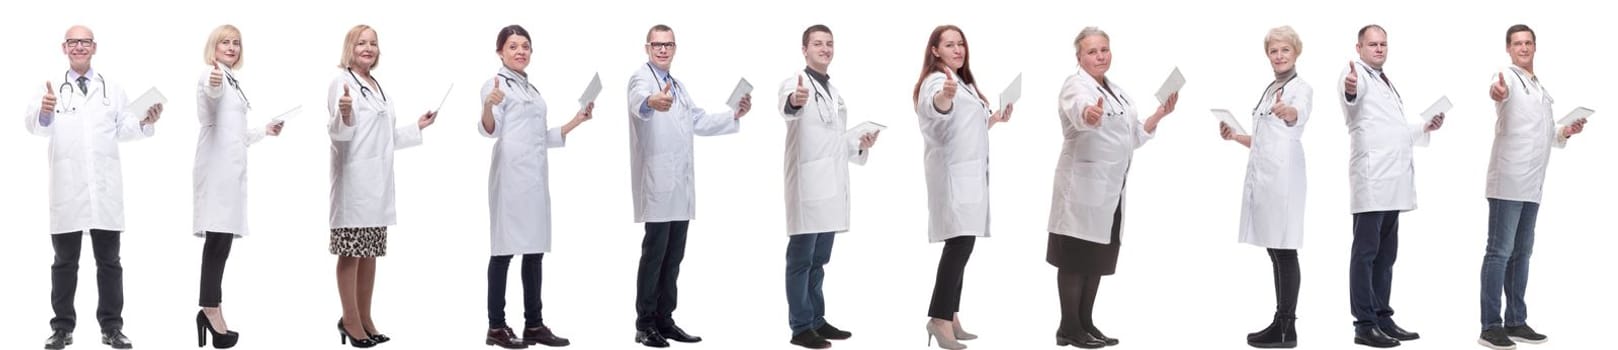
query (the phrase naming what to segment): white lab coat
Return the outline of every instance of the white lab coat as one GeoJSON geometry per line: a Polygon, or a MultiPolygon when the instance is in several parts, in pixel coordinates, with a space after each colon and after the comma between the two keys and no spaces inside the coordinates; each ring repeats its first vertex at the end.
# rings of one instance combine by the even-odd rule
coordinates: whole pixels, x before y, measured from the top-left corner
{"type": "Polygon", "coordinates": [[[933,102],[934,96],[941,90],[947,78],[943,72],[935,72],[928,75],[922,84],[915,108],[924,142],[924,165],[928,191],[929,231],[929,242],[939,242],[958,236],[990,237],[989,151],[988,124],[991,112],[972,84],[966,84],[957,76],[953,77],[958,86],[950,113],[939,113],[933,102]]]}
{"type": "Polygon", "coordinates": [[[1363,61],[1355,60],[1357,76],[1357,97],[1352,101],[1347,100],[1343,88],[1348,72],[1346,67],[1336,81],[1338,93],[1335,97],[1342,105],[1351,140],[1351,152],[1349,172],[1351,192],[1351,213],[1383,211],[1408,211],[1416,209],[1413,157],[1413,146],[1427,144],[1428,138],[1424,125],[1408,121],[1404,113],[1402,98],[1392,86],[1379,78],[1376,71],[1363,61]]]}
{"type": "Polygon", "coordinates": [[[1549,160],[1551,147],[1564,147],[1568,139],[1561,136],[1552,111],[1553,98],[1537,79],[1515,67],[1508,67],[1490,79],[1492,85],[1502,74],[1509,94],[1503,102],[1495,102],[1497,117],[1493,146],[1487,175],[1486,196],[1490,198],[1538,203],[1542,198],[1542,191],[1549,160]]]}
{"type": "Polygon", "coordinates": [[[244,96],[229,80],[236,75],[227,67],[221,66],[222,76],[219,88],[210,86],[210,75],[215,66],[209,65],[203,71],[197,84],[197,108],[200,127],[193,171],[193,234],[200,237],[206,232],[232,233],[239,237],[248,236],[247,211],[247,148],[265,137],[263,126],[248,126],[246,115],[249,109],[244,96]]]}
{"type": "Polygon", "coordinates": [[[87,83],[88,92],[82,92],[65,78],[52,78],[57,99],[56,111],[49,126],[40,122],[40,105],[44,92],[36,89],[23,113],[25,128],[32,134],[49,138],[48,154],[51,179],[49,184],[50,202],[50,233],[72,233],[95,229],[125,231],[120,152],[117,143],[142,139],[154,135],[155,127],[139,123],[145,118],[145,111],[124,111],[129,102],[123,89],[118,85],[104,79],[103,75],[91,69],[87,83]]]}
{"type": "Polygon", "coordinates": [[[335,228],[387,227],[396,224],[395,199],[394,152],[398,150],[423,144],[423,136],[415,118],[407,118],[407,125],[397,125],[392,100],[386,100],[382,89],[361,78],[357,79],[345,70],[339,70],[331,81],[328,91],[328,133],[332,140],[331,159],[330,227],[335,228]],[[353,112],[353,126],[343,124],[338,106],[345,84],[349,86],[353,112]]]}
{"type": "Polygon", "coordinates": [[[849,183],[849,163],[863,165],[868,158],[868,152],[859,151],[859,136],[845,137],[847,126],[847,108],[836,86],[823,85],[805,72],[799,71],[795,76],[783,82],[779,91],[777,109],[785,119],[787,127],[784,161],[786,217],[788,235],[848,231],[850,226],[851,206],[849,183]],[[785,113],[787,107],[800,79],[809,90],[810,96],[805,104],[794,113],[785,113]]]}
{"type": "Polygon", "coordinates": [[[1304,213],[1306,193],[1306,172],[1304,151],[1301,141],[1312,107],[1312,88],[1300,78],[1295,76],[1281,84],[1272,83],[1264,92],[1253,112],[1251,144],[1243,192],[1239,242],[1275,249],[1301,249],[1304,237],[1304,213]],[[1292,127],[1271,112],[1278,92],[1282,93],[1282,101],[1297,110],[1297,118],[1292,127]]]}
{"type": "Polygon", "coordinates": [[[662,90],[667,72],[653,72],[652,65],[643,65],[632,73],[628,86],[627,103],[629,119],[632,191],[635,222],[664,222],[693,220],[695,214],[694,201],[694,164],[693,147],[694,135],[709,136],[731,134],[739,131],[739,122],[732,111],[709,112],[699,107],[679,79],[673,79],[673,104],[666,113],[648,109],[646,114],[641,111],[648,97],[662,90]]]}
{"type": "Polygon", "coordinates": [[[1104,245],[1110,244],[1114,217],[1125,194],[1124,188],[1134,151],[1152,138],[1153,134],[1147,133],[1138,117],[1136,101],[1130,98],[1123,88],[1110,79],[1105,81],[1111,93],[1106,92],[1092,76],[1081,69],[1066,79],[1059,97],[1059,113],[1064,141],[1056,168],[1048,230],[1050,232],[1104,245]],[[1098,98],[1103,99],[1103,116],[1099,127],[1084,123],[1084,108],[1095,105],[1098,98]]]}
{"type": "Polygon", "coordinates": [[[564,147],[565,141],[560,127],[550,128],[547,123],[547,104],[535,87],[521,74],[502,67],[497,82],[485,83],[481,90],[482,102],[493,90],[494,84],[498,83],[505,96],[502,103],[493,107],[494,131],[485,130],[479,117],[477,129],[484,136],[497,139],[494,146],[489,177],[489,202],[491,254],[496,256],[547,253],[551,247],[551,211],[548,175],[548,148],[564,147]]]}

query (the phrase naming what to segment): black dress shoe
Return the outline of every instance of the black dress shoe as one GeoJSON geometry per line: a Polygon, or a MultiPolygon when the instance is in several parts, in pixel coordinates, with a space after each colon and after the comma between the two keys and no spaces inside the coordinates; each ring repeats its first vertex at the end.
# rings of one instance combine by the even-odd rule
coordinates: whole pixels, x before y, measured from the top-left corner
{"type": "Polygon", "coordinates": [[[71,345],[73,342],[72,332],[70,330],[60,329],[54,329],[52,335],[47,340],[44,347],[46,349],[64,349],[67,345],[71,345]]]}
{"type": "Polygon", "coordinates": [[[636,331],[635,342],[636,342],[648,347],[659,348],[666,348],[670,345],[666,339],[655,329],[641,329],[636,331]]]}
{"type": "Polygon", "coordinates": [[[1356,332],[1354,340],[1355,344],[1364,345],[1377,348],[1388,348],[1395,347],[1400,345],[1400,341],[1394,338],[1388,336],[1381,331],[1379,327],[1371,326],[1362,326],[1356,328],[1356,332]]]}
{"type": "Polygon", "coordinates": [[[529,346],[524,343],[523,339],[518,338],[514,331],[508,327],[490,328],[486,334],[486,345],[497,346],[507,349],[525,349],[529,346]]]}
{"type": "Polygon", "coordinates": [[[837,328],[828,323],[814,330],[815,333],[828,340],[845,340],[850,338],[852,334],[851,333],[837,328]]]}
{"type": "Polygon", "coordinates": [[[133,347],[132,343],[128,337],[122,333],[120,329],[110,329],[108,330],[104,330],[102,336],[102,343],[116,349],[132,349],[133,347]]]}
{"type": "Polygon", "coordinates": [[[1108,346],[1103,340],[1097,339],[1088,332],[1084,331],[1074,335],[1067,335],[1060,332],[1056,333],[1056,346],[1066,346],[1071,345],[1075,347],[1087,349],[1096,349],[1108,346]]]}
{"type": "Polygon", "coordinates": [[[694,343],[702,341],[701,337],[688,334],[679,327],[675,325],[672,325],[665,328],[658,329],[658,333],[667,339],[679,342],[690,343],[694,343]]]}
{"type": "Polygon", "coordinates": [[[1093,326],[1086,327],[1086,331],[1094,338],[1103,342],[1107,346],[1115,346],[1119,344],[1119,340],[1115,338],[1108,337],[1101,332],[1093,326]]]}
{"type": "Polygon", "coordinates": [[[1297,345],[1297,338],[1295,330],[1295,319],[1290,318],[1276,317],[1268,327],[1259,332],[1249,334],[1247,341],[1248,345],[1257,348],[1295,348],[1297,345]]]}
{"type": "Polygon", "coordinates": [[[816,330],[807,330],[795,334],[791,339],[789,343],[811,349],[825,349],[831,347],[832,345],[826,338],[818,334],[816,330]]]}
{"type": "Polygon", "coordinates": [[[556,335],[546,326],[542,325],[534,328],[525,328],[522,339],[528,345],[544,345],[552,347],[562,347],[570,345],[570,340],[556,335]]]}
{"type": "Polygon", "coordinates": [[[1379,324],[1379,328],[1385,335],[1401,341],[1405,341],[1416,340],[1420,338],[1419,334],[1415,332],[1410,332],[1403,329],[1392,321],[1389,320],[1384,323],[1379,324]]]}

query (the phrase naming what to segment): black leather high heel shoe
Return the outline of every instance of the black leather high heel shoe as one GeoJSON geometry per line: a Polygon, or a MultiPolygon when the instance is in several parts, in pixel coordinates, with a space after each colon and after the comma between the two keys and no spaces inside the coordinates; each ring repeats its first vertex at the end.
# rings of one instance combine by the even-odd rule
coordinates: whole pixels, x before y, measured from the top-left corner
{"type": "Polygon", "coordinates": [[[369,338],[361,339],[357,339],[348,333],[341,318],[337,325],[341,337],[340,338],[343,344],[351,345],[356,348],[370,348],[376,346],[378,343],[373,339],[369,338]]]}
{"type": "Polygon", "coordinates": [[[382,344],[391,340],[392,339],[383,334],[373,334],[367,333],[368,337],[373,340],[378,344],[382,344]]]}
{"type": "Polygon", "coordinates": [[[228,331],[224,333],[220,333],[213,329],[210,322],[203,311],[199,310],[196,317],[198,341],[198,348],[207,345],[207,336],[211,334],[214,342],[213,347],[217,349],[227,349],[233,347],[237,342],[239,338],[239,333],[232,331],[228,331]]]}

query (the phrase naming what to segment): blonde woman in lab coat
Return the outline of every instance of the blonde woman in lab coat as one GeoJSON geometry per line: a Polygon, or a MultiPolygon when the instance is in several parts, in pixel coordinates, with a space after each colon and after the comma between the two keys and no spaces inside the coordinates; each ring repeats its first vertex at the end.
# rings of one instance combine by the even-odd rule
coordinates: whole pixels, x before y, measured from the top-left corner
{"type": "Polygon", "coordinates": [[[823,294],[824,266],[830,262],[835,235],[849,230],[851,218],[849,179],[849,164],[864,165],[879,132],[848,136],[847,108],[838,89],[830,83],[828,69],[834,54],[834,39],[828,26],[816,24],[806,29],[802,37],[802,49],[807,66],[782,83],[779,93],[779,107],[787,125],[786,144],[784,156],[786,216],[789,239],[786,251],[786,287],[789,326],[792,332],[791,344],[814,349],[831,347],[829,340],[845,340],[853,335],[828,323],[825,318],[825,302],[823,294]]]}
{"type": "Polygon", "coordinates": [[[1118,340],[1104,335],[1094,324],[1092,317],[1101,277],[1114,274],[1119,253],[1125,186],[1134,151],[1154,136],[1161,120],[1174,111],[1179,93],[1173,94],[1143,122],[1137,118],[1138,101],[1131,99],[1121,86],[1105,76],[1111,65],[1110,37],[1097,27],[1086,27],[1076,36],[1073,43],[1080,69],[1066,79],[1059,97],[1059,113],[1064,141],[1054,180],[1046,261],[1059,269],[1057,278],[1061,316],[1056,336],[1056,344],[1092,348],[1118,344],[1118,340]]]}
{"type": "Polygon", "coordinates": [[[337,281],[343,313],[338,325],[342,340],[356,347],[370,347],[391,339],[377,331],[370,315],[376,275],[376,258],[386,254],[387,227],[396,224],[393,161],[396,150],[422,144],[422,130],[435,122],[436,112],[424,113],[411,124],[397,126],[394,104],[372,73],[379,62],[380,48],[376,31],[366,25],[357,25],[346,34],[339,69],[328,88],[328,133],[332,140],[331,167],[332,182],[330,215],[331,235],[329,251],[337,257],[337,281]]]}
{"type": "Polygon", "coordinates": [[[1003,111],[991,111],[988,102],[976,85],[976,80],[970,68],[967,42],[961,29],[952,24],[935,27],[929,37],[921,72],[913,91],[913,100],[924,141],[924,162],[928,194],[930,242],[944,242],[928,314],[930,319],[925,328],[931,339],[937,339],[940,347],[947,349],[965,349],[965,345],[957,341],[977,338],[961,327],[958,316],[965,267],[977,237],[988,237],[990,232],[989,157],[988,130],[995,124],[1008,121],[1014,108],[1009,105],[1003,111]]]}
{"type": "Polygon", "coordinates": [[[1294,348],[1297,342],[1297,335],[1294,325],[1301,278],[1297,250],[1302,247],[1305,191],[1306,187],[1305,160],[1301,139],[1312,108],[1312,88],[1296,74],[1296,60],[1304,48],[1297,33],[1288,25],[1269,30],[1264,39],[1264,49],[1276,79],[1268,84],[1252,112],[1253,135],[1237,135],[1227,126],[1220,122],[1220,134],[1223,139],[1234,141],[1250,149],[1243,192],[1239,237],[1240,242],[1266,248],[1272,262],[1277,306],[1272,323],[1261,331],[1248,334],[1247,341],[1250,346],[1261,348],[1294,348]]]}
{"type": "Polygon", "coordinates": [[[193,235],[205,238],[202,253],[201,284],[197,319],[199,346],[205,345],[205,334],[212,334],[215,348],[229,348],[235,345],[239,333],[229,330],[220,309],[223,273],[234,239],[248,236],[247,213],[247,148],[268,136],[275,136],[280,133],[283,123],[275,122],[262,126],[248,126],[246,117],[251,105],[235,73],[243,66],[244,53],[241,31],[229,24],[214,28],[204,47],[204,67],[197,84],[197,106],[200,126],[194,168],[193,235]]]}
{"type": "Polygon", "coordinates": [[[483,136],[496,139],[489,179],[490,240],[492,253],[488,267],[488,316],[490,324],[485,343],[518,350],[532,345],[567,346],[570,341],[553,333],[543,322],[541,315],[542,258],[551,248],[551,209],[549,191],[548,148],[563,147],[570,132],[583,122],[591,119],[592,103],[579,110],[569,122],[559,127],[549,127],[547,121],[548,105],[533,85],[526,71],[533,53],[529,34],[522,26],[512,25],[500,30],[495,51],[504,65],[481,90],[483,106],[478,128],[483,136]],[[522,255],[521,279],[524,291],[523,296],[525,325],[521,338],[506,324],[504,311],[508,267],[514,255],[522,255]]]}

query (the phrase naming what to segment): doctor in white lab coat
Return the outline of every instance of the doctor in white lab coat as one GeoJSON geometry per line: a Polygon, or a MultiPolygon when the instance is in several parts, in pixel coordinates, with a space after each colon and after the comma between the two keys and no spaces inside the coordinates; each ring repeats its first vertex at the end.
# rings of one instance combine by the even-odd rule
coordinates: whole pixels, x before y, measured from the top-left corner
{"type": "Polygon", "coordinates": [[[694,167],[693,146],[694,136],[711,136],[731,134],[739,131],[739,119],[750,110],[750,94],[743,97],[737,110],[710,112],[696,105],[695,100],[680,80],[671,76],[670,68],[676,51],[675,37],[671,27],[659,24],[649,29],[645,46],[648,61],[631,73],[627,94],[630,140],[632,192],[635,222],[646,224],[637,274],[636,319],[636,342],[652,347],[667,346],[667,341],[698,342],[701,338],[686,333],[674,323],[672,313],[677,305],[677,282],[680,264],[684,256],[688,224],[694,217],[694,167]]]}
{"type": "Polygon", "coordinates": [[[1252,135],[1235,134],[1228,126],[1220,123],[1221,138],[1235,141],[1250,149],[1243,189],[1239,241],[1265,248],[1272,262],[1277,303],[1273,322],[1263,330],[1248,335],[1248,345],[1260,348],[1295,347],[1297,342],[1294,326],[1298,296],[1302,279],[1296,251],[1302,247],[1306,178],[1305,158],[1301,141],[1312,107],[1312,88],[1296,73],[1296,60],[1302,51],[1301,39],[1291,27],[1283,26],[1270,30],[1266,36],[1264,48],[1275,78],[1266,88],[1252,111],[1252,135]]]}
{"type": "Polygon", "coordinates": [[[790,343],[809,348],[824,348],[832,345],[826,340],[847,340],[852,334],[826,323],[823,294],[824,266],[830,261],[835,235],[849,230],[851,211],[849,180],[849,164],[863,165],[869,157],[869,151],[879,132],[848,136],[847,109],[838,89],[830,83],[828,69],[834,54],[834,41],[830,28],[823,25],[812,25],[803,32],[802,48],[807,67],[785,80],[779,90],[778,107],[787,123],[786,144],[784,156],[786,217],[789,240],[786,253],[786,290],[789,324],[792,334],[790,343]]]}
{"type": "Polygon", "coordinates": [[[928,314],[930,318],[927,328],[930,336],[937,338],[941,347],[948,349],[965,348],[956,340],[969,340],[977,337],[961,329],[958,318],[964,271],[977,237],[989,237],[989,128],[995,124],[1009,120],[1013,108],[992,112],[969,66],[969,52],[963,30],[953,25],[941,25],[933,30],[928,40],[926,61],[913,91],[914,105],[924,143],[924,164],[928,192],[929,242],[944,242],[928,314]]]}
{"type": "Polygon", "coordinates": [[[162,111],[161,103],[143,111],[126,111],[129,101],[123,89],[90,67],[97,47],[92,31],[87,27],[73,26],[66,32],[62,50],[69,60],[70,69],[62,73],[60,86],[47,81],[42,94],[31,100],[23,116],[25,127],[31,134],[49,138],[50,196],[50,231],[55,260],[51,268],[53,318],[49,321],[54,333],[47,341],[46,348],[60,348],[71,342],[76,320],[73,297],[77,284],[77,270],[83,234],[89,232],[97,265],[99,298],[97,320],[105,337],[116,346],[129,346],[129,340],[121,333],[123,298],[122,267],[119,261],[120,236],[124,228],[123,191],[118,143],[137,140],[152,136],[162,111]]]}
{"type": "Polygon", "coordinates": [[[1111,65],[1110,37],[1098,27],[1087,27],[1080,31],[1073,43],[1080,70],[1066,79],[1059,98],[1059,112],[1063,146],[1057,165],[1052,198],[1046,261],[1058,269],[1058,289],[1061,308],[1061,323],[1057,331],[1058,343],[1086,347],[1096,347],[1119,343],[1117,339],[1107,337],[1094,326],[1091,315],[1101,276],[1114,274],[1119,250],[1126,179],[1136,150],[1153,137],[1161,120],[1174,111],[1178,98],[1177,91],[1143,122],[1137,116],[1138,101],[1132,99],[1120,85],[1105,76],[1111,65]]]}
{"type": "Polygon", "coordinates": [[[208,38],[203,57],[204,66],[197,82],[197,108],[200,127],[193,171],[193,235],[205,238],[202,254],[199,300],[201,311],[213,327],[216,345],[230,346],[237,340],[237,332],[229,331],[220,310],[222,277],[234,238],[247,236],[247,148],[268,136],[278,135],[284,123],[275,121],[263,126],[249,126],[246,118],[251,105],[236,75],[244,62],[240,29],[228,24],[215,28],[208,38]]]}
{"type": "Polygon", "coordinates": [[[361,344],[386,342],[389,338],[376,330],[370,314],[370,303],[375,281],[376,258],[386,254],[387,227],[396,224],[393,158],[396,150],[417,146],[423,143],[422,130],[435,122],[436,111],[426,112],[409,124],[397,125],[393,101],[372,74],[379,61],[380,51],[377,32],[368,25],[356,25],[346,35],[339,69],[328,86],[328,133],[332,141],[331,156],[330,252],[337,256],[338,286],[343,308],[343,328],[347,339],[361,344]]]}
{"type": "Polygon", "coordinates": [[[1351,211],[1354,217],[1354,236],[1350,267],[1351,310],[1355,318],[1355,343],[1376,347],[1396,346],[1402,341],[1418,339],[1420,334],[1403,330],[1391,318],[1394,312],[1389,303],[1393,265],[1397,257],[1399,213],[1416,209],[1414,181],[1413,146],[1427,144],[1428,133],[1442,126],[1443,114],[1437,115],[1429,125],[1408,122],[1404,113],[1402,97],[1382,68],[1387,58],[1388,42],[1386,33],[1379,25],[1367,25],[1360,30],[1356,47],[1360,58],[1349,63],[1337,85],[1341,88],[1335,98],[1342,104],[1351,140],[1351,156],[1349,170],[1351,193],[1351,211]]]}
{"type": "Polygon", "coordinates": [[[564,147],[569,133],[592,116],[593,102],[580,109],[565,125],[550,128],[547,121],[548,106],[526,72],[533,50],[528,32],[520,26],[512,25],[502,29],[498,36],[496,52],[504,65],[481,90],[483,107],[478,129],[483,136],[497,139],[494,146],[489,179],[489,202],[491,258],[488,267],[488,314],[490,326],[487,336],[487,343],[509,348],[518,348],[528,345],[567,346],[570,340],[555,335],[543,322],[541,315],[542,258],[551,248],[551,209],[549,187],[548,148],[564,147]],[[505,323],[505,302],[507,271],[514,255],[521,255],[525,326],[521,338],[505,323]]]}
{"type": "Polygon", "coordinates": [[[1494,140],[1487,174],[1486,193],[1489,209],[1487,243],[1481,271],[1481,343],[1498,348],[1508,348],[1519,342],[1538,344],[1549,339],[1528,326],[1525,296],[1542,192],[1552,147],[1564,147],[1571,136],[1582,132],[1587,119],[1582,119],[1567,125],[1558,125],[1552,107],[1554,100],[1535,74],[1534,60],[1537,50],[1537,36],[1529,26],[1519,24],[1509,27],[1506,34],[1506,50],[1513,64],[1497,72],[1490,87],[1490,95],[1497,113],[1494,140]],[[1504,319],[1502,319],[1502,293],[1504,297],[1504,319]]]}

